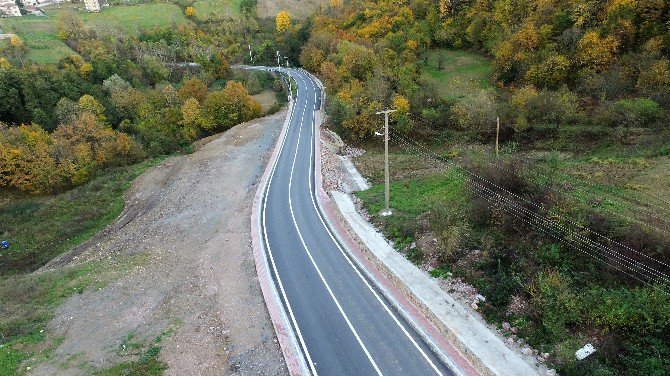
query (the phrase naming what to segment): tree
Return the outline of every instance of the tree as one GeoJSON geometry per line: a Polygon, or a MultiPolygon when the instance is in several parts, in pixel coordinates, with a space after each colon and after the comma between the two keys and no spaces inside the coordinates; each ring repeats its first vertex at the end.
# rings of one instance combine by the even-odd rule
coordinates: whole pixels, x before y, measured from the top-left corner
{"type": "Polygon", "coordinates": [[[594,69],[600,72],[606,69],[611,64],[615,57],[620,43],[613,36],[602,37],[596,32],[587,32],[578,43],[576,54],[577,60],[581,65],[594,69]]]}
{"type": "Polygon", "coordinates": [[[24,46],[24,44],[20,37],[14,34],[12,34],[9,41],[9,45],[14,48],[23,48],[24,46]]]}
{"type": "Polygon", "coordinates": [[[342,7],[343,3],[343,0],[330,0],[330,6],[333,8],[338,8],[342,7]]]}
{"type": "Polygon", "coordinates": [[[72,13],[66,12],[57,14],[56,23],[56,29],[58,38],[64,41],[68,40],[72,40],[76,41],[81,38],[85,31],[85,27],[82,20],[80,19],[72,13]]]}
{"type": "Polygon", "coordinates": [[[403,96],[399,94],[396,94],[393,99],[393,106],[397,111],[392,114],[392,119],[397,122],[397,127],[404,132],[408,132],[413,126],[413,122],[409,116],[410,106],[410,102],[403,96]]]}
{"type": "Polygon", "coordinates": [[[207,96],[208,90],[206,83],[201,80],[196,78],[191,78],[193,79],[186,80],[178,92],[180,97],[182,101],[186,101],[187,99],[192,98],[196,99],[199,103],[203,103],[206,96],[207,96]]]}
{"type": "Polygon", "coordinates": [[[334,92],[338,91],[340,87],[342,78],[340,73],[334,63],[330,61],[325,61],[321,66],[319,71],[326,84],[326,88],[334,92]]]}
{"type": "Polygon", "coordinates": [[[300,56],[300,63],[304,68],[314,72],[318,71],[325,59],[324,52],[312,45],[309,45],[302,49],[300,56]]]}
{"type": "Polygon", "coordinates": [[[189,18],[192,18],[196,16],[196,10],[194,7],[190,6],[189,6],[185,8],[185,16],[189,18]]]}
{"type": "Polygon", "coordinates": [[[6,70],[11,68],[12,67],[10,62],[9,61],[6,57],[0,57],[0,69],[6,70]]]}
{"type": "Polygon", "coordinates": [[[195,98],[189,97],[181,107],[182,117],[181,125],[183,126],[182,133],[185,139],[190,142],[197,140],[200,136],[204,125],[204,121],[200,104],[195,98]]]}
{"type": "Polygon", "coordinates": [[[277,14],[276,19],[276,28],[277,32],[282,33],[290,29],[291,25],[291,18],[290,14],[286,11],[282,10],[277,14]]]}
{"type": "Polygon", "coordinates": [[[77,103],[76,103],[68,98],[62,97],[58,102],[55,108],[55,112],[58,120],[60,124],[64,123],[69,122],[76,116],[78,112],[77,103]]]}
{"type": "Polygon", "coordinates": [[[225,129],[260,116],[262,110],[260,104],[253,99],[241,83],[233,81],[229,81],[223,91],[210,92],[204,102],[203,110],[205,121],[205,128],[209,131],[216,131],[225,129]]]}
{"type": "Polygon", "coordinates": [[[526,80],[539,87],[548,88],[556,88],[567,81],[571,66],[569,59],[561,55],[555,55],[548,58],[540,64],[532,66],[526,73],[526,80]]]}
{"type": "Polygon", "coordinates": [[[0,137],[0,182],[0,186],[6,186],[33,193],[42,193],[51,191],[61,184],[62,177],[57,162],[52,156],[54,151],[53,143],[48,133],[38,125],[32,124],[0,130],[0,137]]]}
{"type": "Polygon", "coordinates": [[[131,85],[117,74],[114,74],[107,79],[103,81],[102,88],[111,94],[119,91],[131,89],[131,85]]]}
{"type": "Polygon", "coordinates": [[[219,51],[214,53],[206,63],[205,67],[209,73],[213,76],[218,79],[224,79],[228,77],[230,73],[230,68],[228,60],[224,56],[223,52],[219,51]]]}
{"type": "Polygon", "coordinates": [[[104,113],[105,109],[93,96],[86,94],[80,98],[77,105],[77,109],[79,113],[87,112],[93,115],[97,120],[101,122],[105,122],[106,118],[104,113]]]}
{"type": "Polygon", "coordinates": [[[440,18],[443,20],[450,16],[451,11],[452,3],[451,5],[451,0],[439,0],[439,10],[440,18]]]}

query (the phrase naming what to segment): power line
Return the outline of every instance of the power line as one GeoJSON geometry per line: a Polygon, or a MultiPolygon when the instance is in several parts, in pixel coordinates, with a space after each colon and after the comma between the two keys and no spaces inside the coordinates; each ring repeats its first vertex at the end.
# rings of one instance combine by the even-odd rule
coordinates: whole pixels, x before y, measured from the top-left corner
{"type": "MultiPolygon", "coordinates": [[[[400,136],[393,139],[404,144],[407,148],[411,149],[425,157],[454,165],[461,171],[470,175],[470,182],[488,192],[489,196],[482,197],[491,202],[491,197],[496,196],[514,212],[514,216],[518,218],[518,214],[534,218],[536,223],[541,223],[550,230],[559,232],[561,237],[535,225],[530,225],[535,229],[546,233],[564,243],[568,240],[568,245],[572,248],[578,248],[582,252],[642,282],[642,280],[607,262],[569,241],[568,236],[576,237],[583,246],[599,248],[596,250],[609,260],[618,264],[642,276],[646,279],[665,285],[670,281],[670,276],[638,261],[630,258],[606,246],[596,242],[558,223],[524,207],[473,180],[472,177],[479,179],[495,187],[527,202],[528,201],[472,173],[432,152],[426,153],[418,150],[403,140],[408,140],[422,147],[416,141],[400,136]]],[[[632,251],[653,261],[667,265],[648,256],[626,247],[632,251]]],[[[611,240],[588,229],[581,228],[606,239],[611,240]]],[[[537,204],[529,203],[539,208],[537,204]]],[[[497,200],[499,206],[501,201],[497,200]]],[[[654,286],[647,282],[646,284],[654,286]]]]}
{"type": "MultiPolygon", "coordinates": [[[[641,205],[652,206],[670,214],[670,207],[662,206],[649,202],[637,197],[620,192],[610,187],[609,187],[573,177],[566,174],[562,174],[578,182],[586,184],[597,189],[606,191],[622,199],[633,201],[641,205]]],[[[641,193],[665,204],[670,205],[670,202],[664,200],[656,196],[641,191],[641,193]]],[[[632,206],[626,205],[620,202],[613,201],[609,198],[604,198],[605,201],[635,210],[632,206]]],[[[557,182],[556,179],[533,170],[534,174],[542,177],[553,182],[557,182]]],[[[646,212],[646,214],[657,219],[670,223],[667,219],[657,216],[650,212],[646,212]]],[[[583,187],[577,186],[576,188],[583,192],[595,195],[593,192],[586,191],[583,187]]],[[[430,135],[423,135],[436,142],[443,142],[430,135]]],[[[565,184],[570,184],[566,179],[559,182],[565,184]]],[[[492,161],[487,161],[485,162],[491,165],[495,165],[492,161]]],[[[546,184],[538,183],[544,186],[549,186],[546,184]]],[[[516,172],[510,171],[515,174],[518,175],[516,172]]]]}
{"type": "MultiPolygon", "coordinates": [[[[542,204],[539,205],[524,198],[519,196],[516,194],[483,178],[450,160],[447,160],[431,151],[421,144],[407,137],[397,134],[395,135],[405,139],[427,151],[427,153],[433,156],[432,158],[461,168],[470,176],[483,181],[516,198],[526,202],[536,207],[541,210],[544,210],[551,214],[551,210],[547,208],[542,204]]],[[[666,267],[670,267],[669,265],[659,260],[657,260],[647,255],[615,241],[566,218],[569,223],[581,229],[589,232],[601,238],[633,252],[652,261],[662,264],[666,267]]]]}

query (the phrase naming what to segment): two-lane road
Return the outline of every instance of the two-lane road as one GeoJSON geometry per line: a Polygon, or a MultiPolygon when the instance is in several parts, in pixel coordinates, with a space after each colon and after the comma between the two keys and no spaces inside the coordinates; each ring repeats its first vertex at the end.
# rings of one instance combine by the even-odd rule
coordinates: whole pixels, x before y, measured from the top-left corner
{"type": "Polygon", "coordinates": [[[296,80],[298,89],[285,137],[279,141],[281,146],[260,204],[260,218],[263,243],[274,283],[307,367],[311,373],[323,375],[452,375],[450,370],[351,260],[330,230],[317,204],[314,173],[315,159],[315,113],[321,105],[321,92],[313,78],[301,71],[282,69],[296,80]]]}

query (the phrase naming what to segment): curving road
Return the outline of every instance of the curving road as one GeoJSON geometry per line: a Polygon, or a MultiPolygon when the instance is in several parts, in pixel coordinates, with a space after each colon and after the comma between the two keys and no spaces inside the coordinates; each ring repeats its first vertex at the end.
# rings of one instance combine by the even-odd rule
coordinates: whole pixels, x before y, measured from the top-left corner
{"type": "Polygon", "coordinates": [[[285,137],[280,140],[280,150],[261,200],[260,217],[262,240],[272,277],[301,354],[304,359],[303,365],[313,374],[326,375],[453,375],[451,371],[355,265],[332,234],[317,204],[314,173],[315,159],[315,113],[321,107],[321,92],[314,79],[301,70],[281,69],[293,77],[299,87],[285,137]]]}

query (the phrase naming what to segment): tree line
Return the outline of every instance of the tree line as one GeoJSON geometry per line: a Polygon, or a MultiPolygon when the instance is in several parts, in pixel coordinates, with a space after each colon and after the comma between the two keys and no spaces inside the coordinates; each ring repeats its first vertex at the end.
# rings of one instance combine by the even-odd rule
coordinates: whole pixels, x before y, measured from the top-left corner
{"type": "MultiPolygon", "coordinates": [[[[374,114],[376,108],[409,100],[410,108],[395,115],[402,129],[410,129],[414,124],[469,130],[490,129],[497,115],[516,132],[522,132],[537,124],[587,124],[616,127],[648,127],[660,124],[670,109],[670,28],[670,6],[664,0],[617,0],[603,1],[565,0],[540,1],[528,0],[463,0],[351,1],[331,0],[330,7],[314,17],[311,36],[300,57],[303,66],[321,75],[331,92],[330,111],[333,122],[355,137],[366,137],[376,128],[374,114]],[[493,60],[493,80],[502,90],[483,90],[479,95],[453,99],[440,98],[439,88],[422,78],[422,73],[428,65],[431,54],[435,49],[468,49],[487,56],[493,60]]],[[[444,69],[439,60],[437,69],[444,69]]]]}
{"type": "Polygon", "coordinates": [[[35,193],[54,192],[84,183],[102,169],[136,162],[148,156],[162,155],[183,149],[195,140],[257,117],[263,113],[260,104],[250,96],[265,90],[280,90],[281,86],[272,76],[259,72],[232,71],[227,60],[237,53],[227,49],[227,45],[192,24],[171,28],[159,28],[143,31],[137,35],[101,35],[86,27],[76,16],[65,13],[57,21],[58,37],[73,49],[73,54],[54,65],[33,63],[26,58],[27,49],[19,37],[13,37],[0,47],[0,175],[0,186],[35,193]],[[179,62],[194,62],[195,66],[182,66],[179,62]]]}

